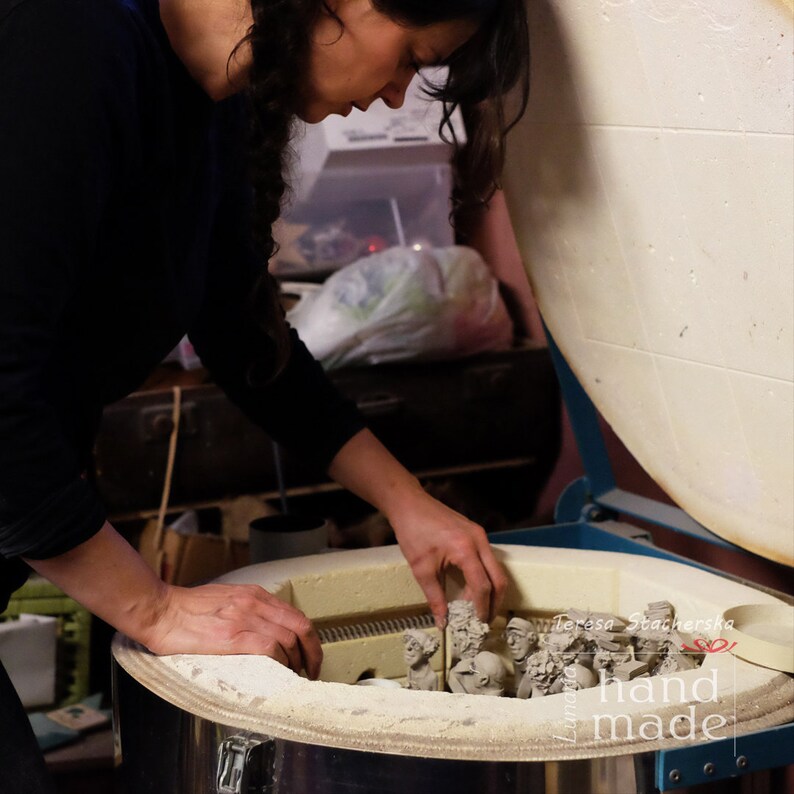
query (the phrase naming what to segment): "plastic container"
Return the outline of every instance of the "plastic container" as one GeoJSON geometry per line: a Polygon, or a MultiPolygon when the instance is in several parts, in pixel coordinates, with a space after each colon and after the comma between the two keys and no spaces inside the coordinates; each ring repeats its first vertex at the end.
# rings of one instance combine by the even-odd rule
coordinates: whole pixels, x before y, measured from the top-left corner
{"type": "MultiPolygon", "coordinates": [[[[292,193],[273,232],[281,247],[271,266],[276,276],[319,278],[370,253],[375,253],[394,246],[446,247],[454,244],[454,233],[450,220],[452,182],[450,132],[445,132],[446,141],[438,134],[443,112],[439,102],[427,100],[419,79],[412,84],[400,109],[390,109],[378,100],[364,113],[354,109],[347,117],[332,115],[319,124],[306,125],[295,138],[296,155],[290,173],[292,193]]],[[[466,134],[458,111],[451,118],[455,138],[464,143],[466,134]]],[[[444,74],[428,74],[429,79],[443,82],[444,74]]]]}
{"type": "Polygon", "coordinates": [[[353,166],[326,170],[318,179],[310,200],[289,208],[281,225],[280,248],[272,268],[277,276],[325,275],[369,254],[377,253],[391,247],[444,248],[454,244],[454,232],[450,220],[451,167],[445,163],[367,169],[366,176],[353,166]]]}
{"type": "Polygon", "coordinates": [[[47,615],[55,617],[58,621],[56,661],[55,703],[62,706],[80,701],[89,694],[91,614],[75,601],[64,594],[59,588],[40,577],[35,576],[12,595],[7,610],[0,616],[2,620],[17,618],[20,614],[47,615]]]}

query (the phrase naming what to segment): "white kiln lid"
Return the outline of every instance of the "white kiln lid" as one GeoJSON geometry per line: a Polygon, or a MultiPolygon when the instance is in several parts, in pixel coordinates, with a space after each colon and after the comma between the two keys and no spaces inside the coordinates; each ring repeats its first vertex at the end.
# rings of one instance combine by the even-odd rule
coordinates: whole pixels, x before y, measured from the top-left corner
{"type": "Polygon", "coordinates": [[[505,186],[519,245],[546,324],[589,396],[639,462],[684,510],[725,539],[777,561],[794,564],[794,152],[792,137],[792,17],[789,3],[757,0],[705,0],[693,4],[640,2],[609,4],[545,0],[529,4],[533,47],[533,94],[526,118],[511,135],[505,186]]]}

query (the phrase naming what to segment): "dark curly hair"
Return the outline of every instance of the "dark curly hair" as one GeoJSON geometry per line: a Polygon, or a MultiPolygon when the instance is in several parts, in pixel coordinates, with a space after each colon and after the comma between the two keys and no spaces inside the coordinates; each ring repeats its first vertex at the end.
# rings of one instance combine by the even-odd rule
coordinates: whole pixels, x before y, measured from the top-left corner
{"type": "MultiPolygon", "coordinates": [[[[504,159],[504,138],[526,109],[529,89],[529,45],[524,0],[371,0],[374,8],[397,23],[409,27],[423,27],[450,20],[469,19],[479,23],[476,34],[447,59],[448,75],[443,85],[425,82],[424,91],[445,104],[440,133],[454,144],[455,182],[452,205],[457,208],[485,205],[497,187],[504,159]],[[463,146],[456,138],[449,118],[459,106],[467,119],[468,141],[463,146]]],[[[253,23],[246,38],[237,46],[250,45],[252,64],[245,93],[249,112],[249,163],[254,194],[253,235],[264,261],[269,261],[277,250],[271,229],[280,212],[287,185],[285,176],[291,153],[289,143],[302,96],[302,77],[308,70],[312,31],[322,13],[336,19],[344,36],[344,25],[325,0],[251,0],[253,23]]],[[[252,365],[252,379],[267,379],[280,371],[289,359],[290,341],[275,279],[265,271],[251,294],[251,309],[258,324],[271,340],[266,359],[252,365]]]]}

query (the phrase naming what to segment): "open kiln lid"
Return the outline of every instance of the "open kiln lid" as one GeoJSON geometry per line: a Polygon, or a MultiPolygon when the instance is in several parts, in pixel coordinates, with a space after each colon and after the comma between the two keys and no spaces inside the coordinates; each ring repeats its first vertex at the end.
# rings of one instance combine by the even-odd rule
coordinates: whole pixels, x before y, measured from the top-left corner
{"type": "Polygon", "coordinates": [[[794,565],[794,154],[791,107],[792,15],[788,1],[705,0],[695,4],[592,4],[544,0],[529,4],[533,51],[533,94],[526,117],[510,136],[505,188],[522,256],[549,331],[594,403],[639,462],[686,512],[726,540],[780,562],[794,565]]]}

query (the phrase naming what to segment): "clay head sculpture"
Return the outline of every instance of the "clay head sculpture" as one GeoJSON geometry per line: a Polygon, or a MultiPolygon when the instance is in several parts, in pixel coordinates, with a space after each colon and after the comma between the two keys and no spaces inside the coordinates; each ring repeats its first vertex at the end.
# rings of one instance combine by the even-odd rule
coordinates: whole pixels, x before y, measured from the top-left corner
{"type": "Polygon", "coordinates": [[[477,618],[473,603],[469,601],[458,600],[450,602],[448,610],[448,626],[451,638],[451,654],[453,661],[474,657],[481,649],[489,630],[488,624],[484,623],[477,618]]]}
{"type": "Polygon", "coordinates": [[[527,659],[531,653],[537,649],[538,637],[533,623],[520,617],[513,617],[507,624],[504,636],[517,671],[525,672],[527,659]]]}
{"type": "Polygon", "coordinates": [[[403,636],[405,661],[408,666],[407,679],[407,688],[415,690],[434,691],[438,689],[438,679],[430,664],[429,660],[438,649],[439,645],[438,639],[423,631],[416,629],[409,629],[404,632],[403,636]]]}
{"type": "Polygon", "coordinates": [[[492,696],[502,696],[504,692],[505,669],[500,659],[496,654],[486,651],[481,651],[472,659],[463,661],[450,672],[450,687],[453,692],[492,696]]]}
{"type": "Polygon", "coordinates": [[[566,678],[564,682],[564,688],[568,689],[579,690],[589,688],[597,685],[598,681],[598,675],[591,669],[577,662],[567,666],[564,670],[564,674],[566,678]]]}
{"type": "Polygon", "coordinates": [[[581,636],[581,632],[570,631],[560,631],[550,632],[544,636],[541,645],[552,653],[562,653],[566,651],[577,651],[584,648],[584,642],[581,636]]]}
{"type": "Polygon", "coordinates": [[[460,651],[460,655],[462,659],[472,658],[480,652],[489,630],[488,624],[482,622],[475,618],[474,620],[469,622],[465,628],[456,638],[456,644],[460,651]]]}
{"type": "Polygon", "coordinates": [[[448,624],[450,628],[453,628],[465,625],[471,619],[476,617],[476,612],[472,601],[464,600],[454,600],[448,603],[448,624]]]}
{"type": "Polygon", "coordinates": [[[628,662],[633,661],[633,654],[631,650],[627,649],[619,651],[611,651],[599,648],[595,653],[593,657],[593,664],[592,669],[604,680],[612,676],[615,666],[628,662]]]}
{"type": "Polygon", "coordinates": [[[663,653],[662,648],[663,644],[660,640],[638,637],[636,641],[635,654],[635,660],[646,663],[651,671],[660,661],[663,653]]]}

